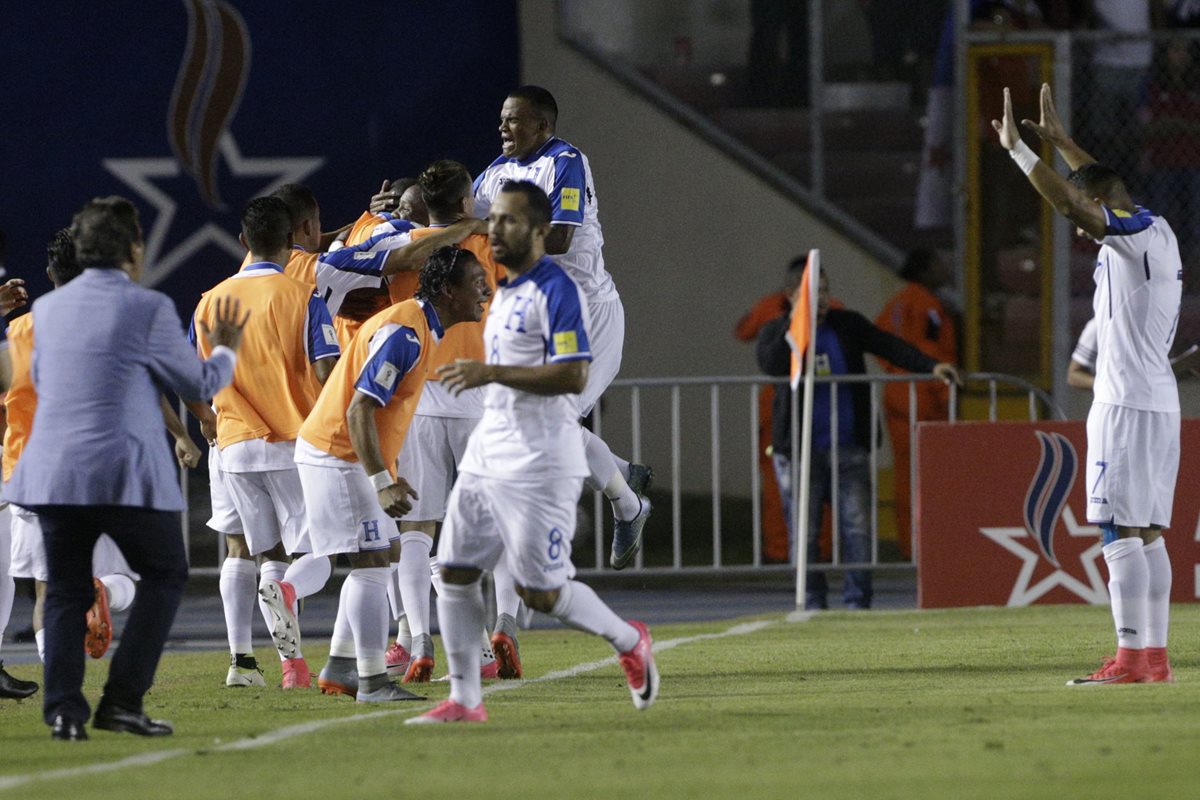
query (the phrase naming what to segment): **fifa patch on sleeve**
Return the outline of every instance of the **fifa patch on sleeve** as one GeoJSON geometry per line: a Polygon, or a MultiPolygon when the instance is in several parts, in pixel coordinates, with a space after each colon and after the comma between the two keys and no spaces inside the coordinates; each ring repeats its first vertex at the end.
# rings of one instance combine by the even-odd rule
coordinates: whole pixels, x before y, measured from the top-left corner
{"type": "Polygon", "coordinates": [[[379,385],[387,391],[391,391],[393,388],[399,373],[398,369],[390,362],[384,361],[374,377],[373,382],[379,385]]]}
{"type": "Polygon", "coordinates": [[[578,353],[578,343],[576,333],[573,331],[554,333],[554,346],[556,355],[566,355],[578,353]]]}
{"type": "Polygon", "coordinates": [[[569,211],[578,211],[580,207],[580,191],[575,188],[563,188],[560,194],[560,206],[562,210],[569,211]]]}
{"type": "Polygon", "coordinates": [[[339,344],[334,326],[327,324],[322,324],[321,327],[324,343],[331,346],[339,344]]]}
{"type": "Polygon", "coordinates": [[[1131,218],[1132,215],[1128,212],[1123,210],[1113,208],[1115,209],[1110,209],[1114,215],[1119,218],[1131,218]]]}

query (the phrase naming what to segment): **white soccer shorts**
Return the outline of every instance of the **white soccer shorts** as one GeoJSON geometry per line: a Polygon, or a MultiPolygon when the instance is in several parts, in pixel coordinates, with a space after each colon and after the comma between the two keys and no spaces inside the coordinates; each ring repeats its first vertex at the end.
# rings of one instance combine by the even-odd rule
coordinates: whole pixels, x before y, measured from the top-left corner
{"type": "MultiPolygon", "coordinates": [[[[33,512],[17,506],[11,506],[11,557],[10,574],[16,578],[31,578],[44,583],[49,579],[42,529],[37,515],[33,512]]],[[[97,540],[93,554],[93,575],[98,576],[121,574],[138,581],[141,577],[131,569],[115,542],[103,533],[97,540]]]]}
{"type": "Polygon", "coordinates": [[[543,591],[560,588],[576,574],[571,559],[571,543],[575,529],[577,504],[582,490],[582,478],[558,478],[539,481],[506,481],[463,472],[452,489],[437,551],[438,561],[443,567],[472,567],[485,570],[492,569],[501,557],[505,557],[516,584],[532,590],[543,591]]]}
{"type": "Polygon", "coordinates": [[[620,371],[625,333],[625,318],[623,305],[619,298],[611,301],[592,304],[588,306],[591,322],[589,345],[592,357],[589,367],[587,384],[579,397],[580,417],[587,417],[620,371]]]}
{"type": "Polygon", "coordinates": [[[229,535],[238,535],[243,533],[243,526],[225,484],[225,478],[220,464],[219,447],[209,446],[209,483],[211,503],[211,516],[206,526],[219,533],[229,535]]]}
{"type": "Polygon", "coordinates": [[[458,418],[415,415],[412,419],[405,442],[397,460],[397,474],[408,482],[418,494],[411,511],[402,518],[405,522],[441,521],[445,518],[447,501],[458,473],[457,465],[461,462],[470,435],[479,422],[479,418],[458,418]]]}
{"type": "Polygon", "coordinates": [[[223,479],[225,487],[240,520],[249,551],[253,555],[259,555],[281,542],[289,554],[308,553],[311,549],[308,533],[303,490],[296,469],[255,472],[223,472],[223,479]]]}
{"type": "Polygon", "coordinates": [[[1176,412],[1155,412],[1093,402],[1087,421],[1087,461],[1086,468],[1087,518],[1089,522],[1129,527],[1170,526],[1180,455],[1180,414],[1176,412]]]}
{"type": "MultiPolygon", "coordinates": [[[[360,464],[342,461],[340,465],[320,466],[303,463],[297,464],[308,519],[309,537],[313,555],[318,557],[344,553],[353,553],[387,549],[399,533],[394,522],[381,508],[376,491],[360,464]]],[[[301,440],[297,446],[306,446],[301,440]]]]}

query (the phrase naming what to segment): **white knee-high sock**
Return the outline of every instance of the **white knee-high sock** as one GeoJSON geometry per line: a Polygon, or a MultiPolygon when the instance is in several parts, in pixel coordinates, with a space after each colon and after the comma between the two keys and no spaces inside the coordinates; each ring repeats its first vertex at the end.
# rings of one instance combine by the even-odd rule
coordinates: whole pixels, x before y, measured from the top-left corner
{"type": "Polygon", "coordinates": [[[397,572],[399,566],[399,562],[392,562],[389,566],[391,572],[390,579],[387,586],[388,598],[392,619],[398,621],[405,613],[399,587],[397,572]]]}
{"type": "Polygon", "coordinates": [[[344,595],[347,606],[347,615],[354,637],[360,680],[367,677],[380,675],[386,672],[385,654],[387,643],[389,614],[386,585],[390,577],[390,568],[386,567],[353,568],[346,580],[344,595]]]}
{"type": "Polygon", "coordinates": [[[440,626],[449,668],[451,687],[450,698],[469,708],[474,708],[482,702],[480,669],[481,657],[478,635],[484,624],[484,605],[479,583],[475,582],[467,585],[445,584],[437,599],[440,626]]]}
{"type": "Polygon", "coordinates": [[[39,659],[41,662],[45,663],[45,628],[35,631],[35,642],[39,659]]]}
{"type": "Polygon", "coordinates": [[[353,632],[351,628],[348,614],[349,606],[347,598],[350,587],[344,581],[340,593],[336,615],[330,643],[330,656],[335,656],[347,658],[356,658],[356,652],[353,632]]]}
{"type": "Polygon", "coordinates": [[[251,631],[254,605],[257,598],[256,565],[252,560],[228,557],[222,563],[219,581],[219,590],[223,606],[229,646],[231,654],[249,654],[253,652],[251,631]]]}
{"type": "Polygon", "coordinates": [[[559,598],[550,614],[577,629],[596,634],[608,640],[619,653],[629,651],[637,644],[639,637],[637,629],[617,616],[598,596],[590,587],[577,581],[568,581],[560,590],[559,598]]]}
{"type": "Polygon", "coordinates": [[[332,572],[332,565],[330,559],[325,556],[316,557],[311,554],[303,554],[287,566],[287,570],[282,579],[291,584],[296,592],[297,599],[307,597],[317,593],[325,586],[332,572]]]}
{"type": "Polygon", "coordinates": [[[601,490],[610,501],[618,519],[629,520],[636,516],[642,508],[637,496],[628,485],[628,462],[618,461],[604,441],[585,428],[581,428],[589,471],[588,485],[601,490]]]}
{"type": "Polygon", "coordinates": [[[1140,650],[1144,648],[1146,639],[1149,572],[1141,538],[1136,537],[1121,539],[1103,547],[1103,552],[1110,576],[1108,585],[1110,593],[1113,617],[1117,631],[1118,646],[1127,649],[1140,650]]]}
{"type": "MultiPolygon", "coordinates": [[[[287,562],[279,561],[264,561],[259,568],[259,589],[269,580],[279,581],[283,580],[289,566],[287,562]]],[[[260,597],[258,605],[268,630],[272,627],[274,617],[266,604],[260,597]]],[[[293,658],[304,658],[302,653],[298,648],[293,658]]],[[[284,660],[281,653],[280,658],[284,660]]]]}
{"type": "Polygon", "coordinates": [[[515,619],[519,619],[520,605],[520,597],[517,592],[515,581],[508,566],[506,558],[501,557],[493,569],[493,580],[495,588],[497,614],[507,614],[515,619]]]}
{"type": "Polygon", "coordinates": [[[100,576],[101,581],[107,589],[109,594],[110,612],[118,612],[123,611],[130,607],[134,599],[136,590],[134,582],[129,576],[118,573],[100,576]]]}
{"type": "Polygon", "coordinates": [[[441,574],[439,561],[436,555],[429,558],[429,570],[431,578],[431,584],[435,594],[440,595],[444,584],[441,574]]]}
{"type": "Polygon", "coordinates": [[[15,598],[15,583],[10,575],[11,555],[11,530],[8,525],[0,524],[0,636],[2,636],[10,620],[15,598]]]}
{"type": "Polygon", "coordinates": [[[1172,572],[1169,555],[1164,540],[1161,536],[1153,542],[1143,547],[1148,570],[1148,621],[1145,642],[1147,648],[1167,648],[1168,637],[1172,572]]]}
{"type": "Polygon", "coordinates": [[[426,534],[416,531],[406,531],[400,536],[401,548],[401,555],[396,574],[403,606],[408,620],[412,637],[430,633],[430,600],[431,578],[429,566],[430,551],[432,547],[432,539],[426,534]]]}

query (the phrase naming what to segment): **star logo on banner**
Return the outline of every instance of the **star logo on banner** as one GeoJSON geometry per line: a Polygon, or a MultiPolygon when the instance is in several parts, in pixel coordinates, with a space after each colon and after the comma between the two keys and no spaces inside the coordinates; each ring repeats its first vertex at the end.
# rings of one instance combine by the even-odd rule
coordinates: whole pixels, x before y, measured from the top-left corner
{"type": "Polygon", "coordinates": [[[1022,566],[1007,603],[1008,606],[1025,606],[1033,603],[1059,585],[1090,604],[1102,605],[1108,602],[1107,588],[1097,564],[1103,545],[1097,526],[1078,524],[1071,509],[1065,506],[1061,518],[1068,535],[1075,538],[1095,538],[1095,543],[1080,554],[1079,559],[1087,584],[1060,568],[1033,584],[1035,570],[1041,555],[1036,542],[1025,527],[980,528],[980,533],[1022,560],[1022,566]],[[1029,547],[1019,539],[1029,541],[1029,547]]]}
{"type": "MultiPolygon", "coordinates": [[[[236,236],[209,220],[167,248],[167,238],[175,218],[178,205],[174,199],[155,184],[156,179],[178,178],[184,174],[178,160],[172,157],[154,158],[111,158],[102,160],[102,165],[155,210],[156,214],[145,239],[146,248],[143,284],[154,287],[207,245],[217,246],[239,262],[246,252],[236,236]]],[[[227,131],[221,135],[219,150],[230,173],[236,177],[265,179],[263,187],[251,196],[266,196],[286,183],[299,183],[322,167],[324,157],[289,157],[255,158],[243,156],[232,135],[227,131]]]]}

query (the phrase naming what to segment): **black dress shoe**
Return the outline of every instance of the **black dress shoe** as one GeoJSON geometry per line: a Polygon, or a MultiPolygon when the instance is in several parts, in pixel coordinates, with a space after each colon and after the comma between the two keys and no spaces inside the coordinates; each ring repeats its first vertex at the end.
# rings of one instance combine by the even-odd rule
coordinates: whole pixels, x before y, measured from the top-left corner
{"type": "Polygon", "coordinates": [[[143,713],[131,711],[110,705],[106,706],[102,704],[97,708],[93,720],[93,728],[117,732],[127,732],[142,736],[166,736],[173,734],[173,728],[170,723],[158,720],[153,720],[143,713]]]}
{"type": "Polygon", "coordinates": [[[3,669],[3,662],[0,660],[0,698],[24,699],[38,691],[39,685],[35,682],[21,680],[12,676],[3,669]]]}
{"type": "Polygon", "coordinates": [[[89,739],[83,722],[61,715],[54,717],[51,734],[52,739],[67,741],[80,741],[89,739]]]}

